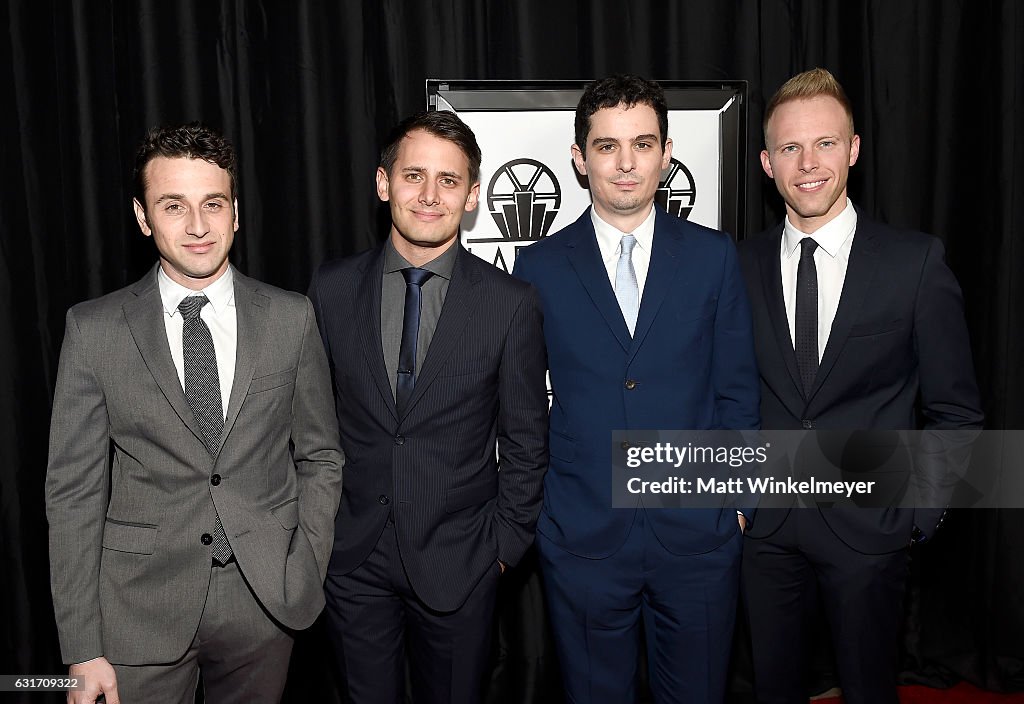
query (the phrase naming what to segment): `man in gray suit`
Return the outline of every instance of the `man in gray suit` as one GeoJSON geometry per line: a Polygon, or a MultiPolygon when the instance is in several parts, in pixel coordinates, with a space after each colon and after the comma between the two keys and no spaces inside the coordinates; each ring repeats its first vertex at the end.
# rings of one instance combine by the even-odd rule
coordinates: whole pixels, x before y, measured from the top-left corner
{"type": "Polygon", "coordinates": [[[233,147],[220,135],[195,123],[150,131],[137,155],[135,213],[142,233],[155,239],[160,263],[134,285],[73,307],[68,314],[53,407],[46,491],[53,598],[63,658],[86,688],[69,693],[69,702],[93,702],[102,692],[108,702],[192,702],[201,669],[207,702],[272,702],[281,699],[294,630],[308,627],[320,612],[340,493],[342,463],[328,369],[312,309],[306,298],[247,278],[229,266],[228,255],[238,223],[233,147]]]}

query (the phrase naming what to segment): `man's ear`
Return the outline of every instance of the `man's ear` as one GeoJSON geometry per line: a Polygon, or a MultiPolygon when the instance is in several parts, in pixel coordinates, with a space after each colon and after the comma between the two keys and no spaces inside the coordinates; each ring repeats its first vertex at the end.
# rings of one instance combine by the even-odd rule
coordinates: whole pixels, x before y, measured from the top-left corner
{"type": "Polygon", "coordinates": [[[853,135],[851,142],[851,147],[849,165],[851,167],[856,164],[859,156],[859,150],[861,141],[859,135],[853,135]]]}
{"type": "Polygon", "coordinates": [[[153,235],[147,219],[145,209],[137,199],[138,198],[133,198],[133,207],[137,222],[142,233],[147,237],[153,235]]]}
{"type": "Polygon", "coordinates": [[[673,144],[671,138],[667,138],[663,151],[664,151],[662,165],[662,170],[667,169],[671,161],[671,157],[673,144]]]}
{"type": "Polygon", "coordinates": [[[383,167],[378,167],[376,174],[376,187],[378,198],[382,201],[387,202],[389,198],[388,188],[389,184],[389,178],[387,173],[383,167]]]}
{"type": "Polygon", "coordinates": [[[574,143],[571,147],[571,155],[576,169],[581,176],[587,176],[587,172],[585,156],[577,144],[574,143]]]}
{"type": "Polygon", "coordinates": [[[465,207],[465,212],[471,212],[477,207],[479,199],[480,184],[477,182],[471,187],[465,207]]]}
{"type": "Polygon", "coordinates": [[[239,228],[239,208],[237,198],[235,198],[233,202],[233,211],[234,215],[233,222],[233,231],[236,232],[239,228]]]}
{"type": "Polygon", "coordinates": [[[760,158],[762,167],[764,171],[769,178],[774,179],[774,177],[769,154],[767,150],[762,150],[760,153],[760,158]]]}

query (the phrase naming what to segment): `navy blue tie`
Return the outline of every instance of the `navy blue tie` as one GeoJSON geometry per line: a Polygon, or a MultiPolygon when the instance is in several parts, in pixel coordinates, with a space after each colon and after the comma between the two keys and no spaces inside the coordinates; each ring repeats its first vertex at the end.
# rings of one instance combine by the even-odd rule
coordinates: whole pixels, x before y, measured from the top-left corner
{"type": "Polygon", "coordinates": [[[416,375],[417,342],[420,323],[422,296],[421,285],[434,275],[432,271],[411,267],[401,270],[407,285],[406,289],[401,343],[398,362],[396,392],[396,410],[402,415],[415,387],[416,375]]]}

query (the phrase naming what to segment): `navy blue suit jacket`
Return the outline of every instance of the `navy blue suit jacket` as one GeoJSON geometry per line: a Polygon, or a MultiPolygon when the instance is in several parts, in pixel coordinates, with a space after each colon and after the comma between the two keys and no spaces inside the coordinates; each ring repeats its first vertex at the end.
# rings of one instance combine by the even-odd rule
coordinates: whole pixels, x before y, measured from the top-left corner
{"type": "MultiPolygon", "coordinates": [[[[550,422],[550,464],[544,487],[544,503],[537,529],[557,545],[577,555],[601,559],[613,553],[624,543],[636,509],[612,509],[612,431],[634,429],[752,429],[758,426],[759,391],[749,307],[733,243],[725,234],[671,216],[658,208],[650,263],[634,335],[631,339],[600,255],[589,208],[575,223],[519,253],[513,274],[533,284],[540,293],[553,399],[550,422]]],[[[647,511],[648,520],[664,546],[677,555],[711,551],[735,535],[738,526],[734,508],[715,509],[660,509],[647,511]]]]}

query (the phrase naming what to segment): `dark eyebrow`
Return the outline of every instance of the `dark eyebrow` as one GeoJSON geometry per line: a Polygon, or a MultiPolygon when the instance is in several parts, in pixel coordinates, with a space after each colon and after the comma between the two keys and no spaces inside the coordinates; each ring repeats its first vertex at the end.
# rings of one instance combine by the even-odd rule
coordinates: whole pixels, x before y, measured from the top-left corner
{"type": "Polygon", "coordinates": [[[168,194],[162,194],[156,199],[155,204],[170,200],[185,200],[184,194],[170,193],[168,194]]]}
{"type": "MultiPolygon", "coordinates": [[[[593,146],[597,146],[603,144],[616,144],[620,141],[611,137],[595,137],[590,144],[593,146]]],[[[657,141],[658,137],[653,134],[643,134],[635,137],[630,140],[631,144],[642,141],[657,141]]]]}
{"type": "MultiPolygon", "coordinates": [[[[155,204],[171,200],[186,200],[185,194],[173,193],[169,193],[167,194],[162,194],[156,199],[155,204]]],[[[206,201],[217,199],[229,200],[228,196],[224,192],[207,193],[203,200],[206,201]]]]}
{"type": "MultiPolygon", "coordinates": [[[[415,166],[409,166],[402,169],[402,173],[414,173],[426,175],[428,171],[427,167],[415,166]]],[[[459,180],[461,180],[465,177],[457,172],[445,171],[440,171],[437,175],[459,180]]]]}

